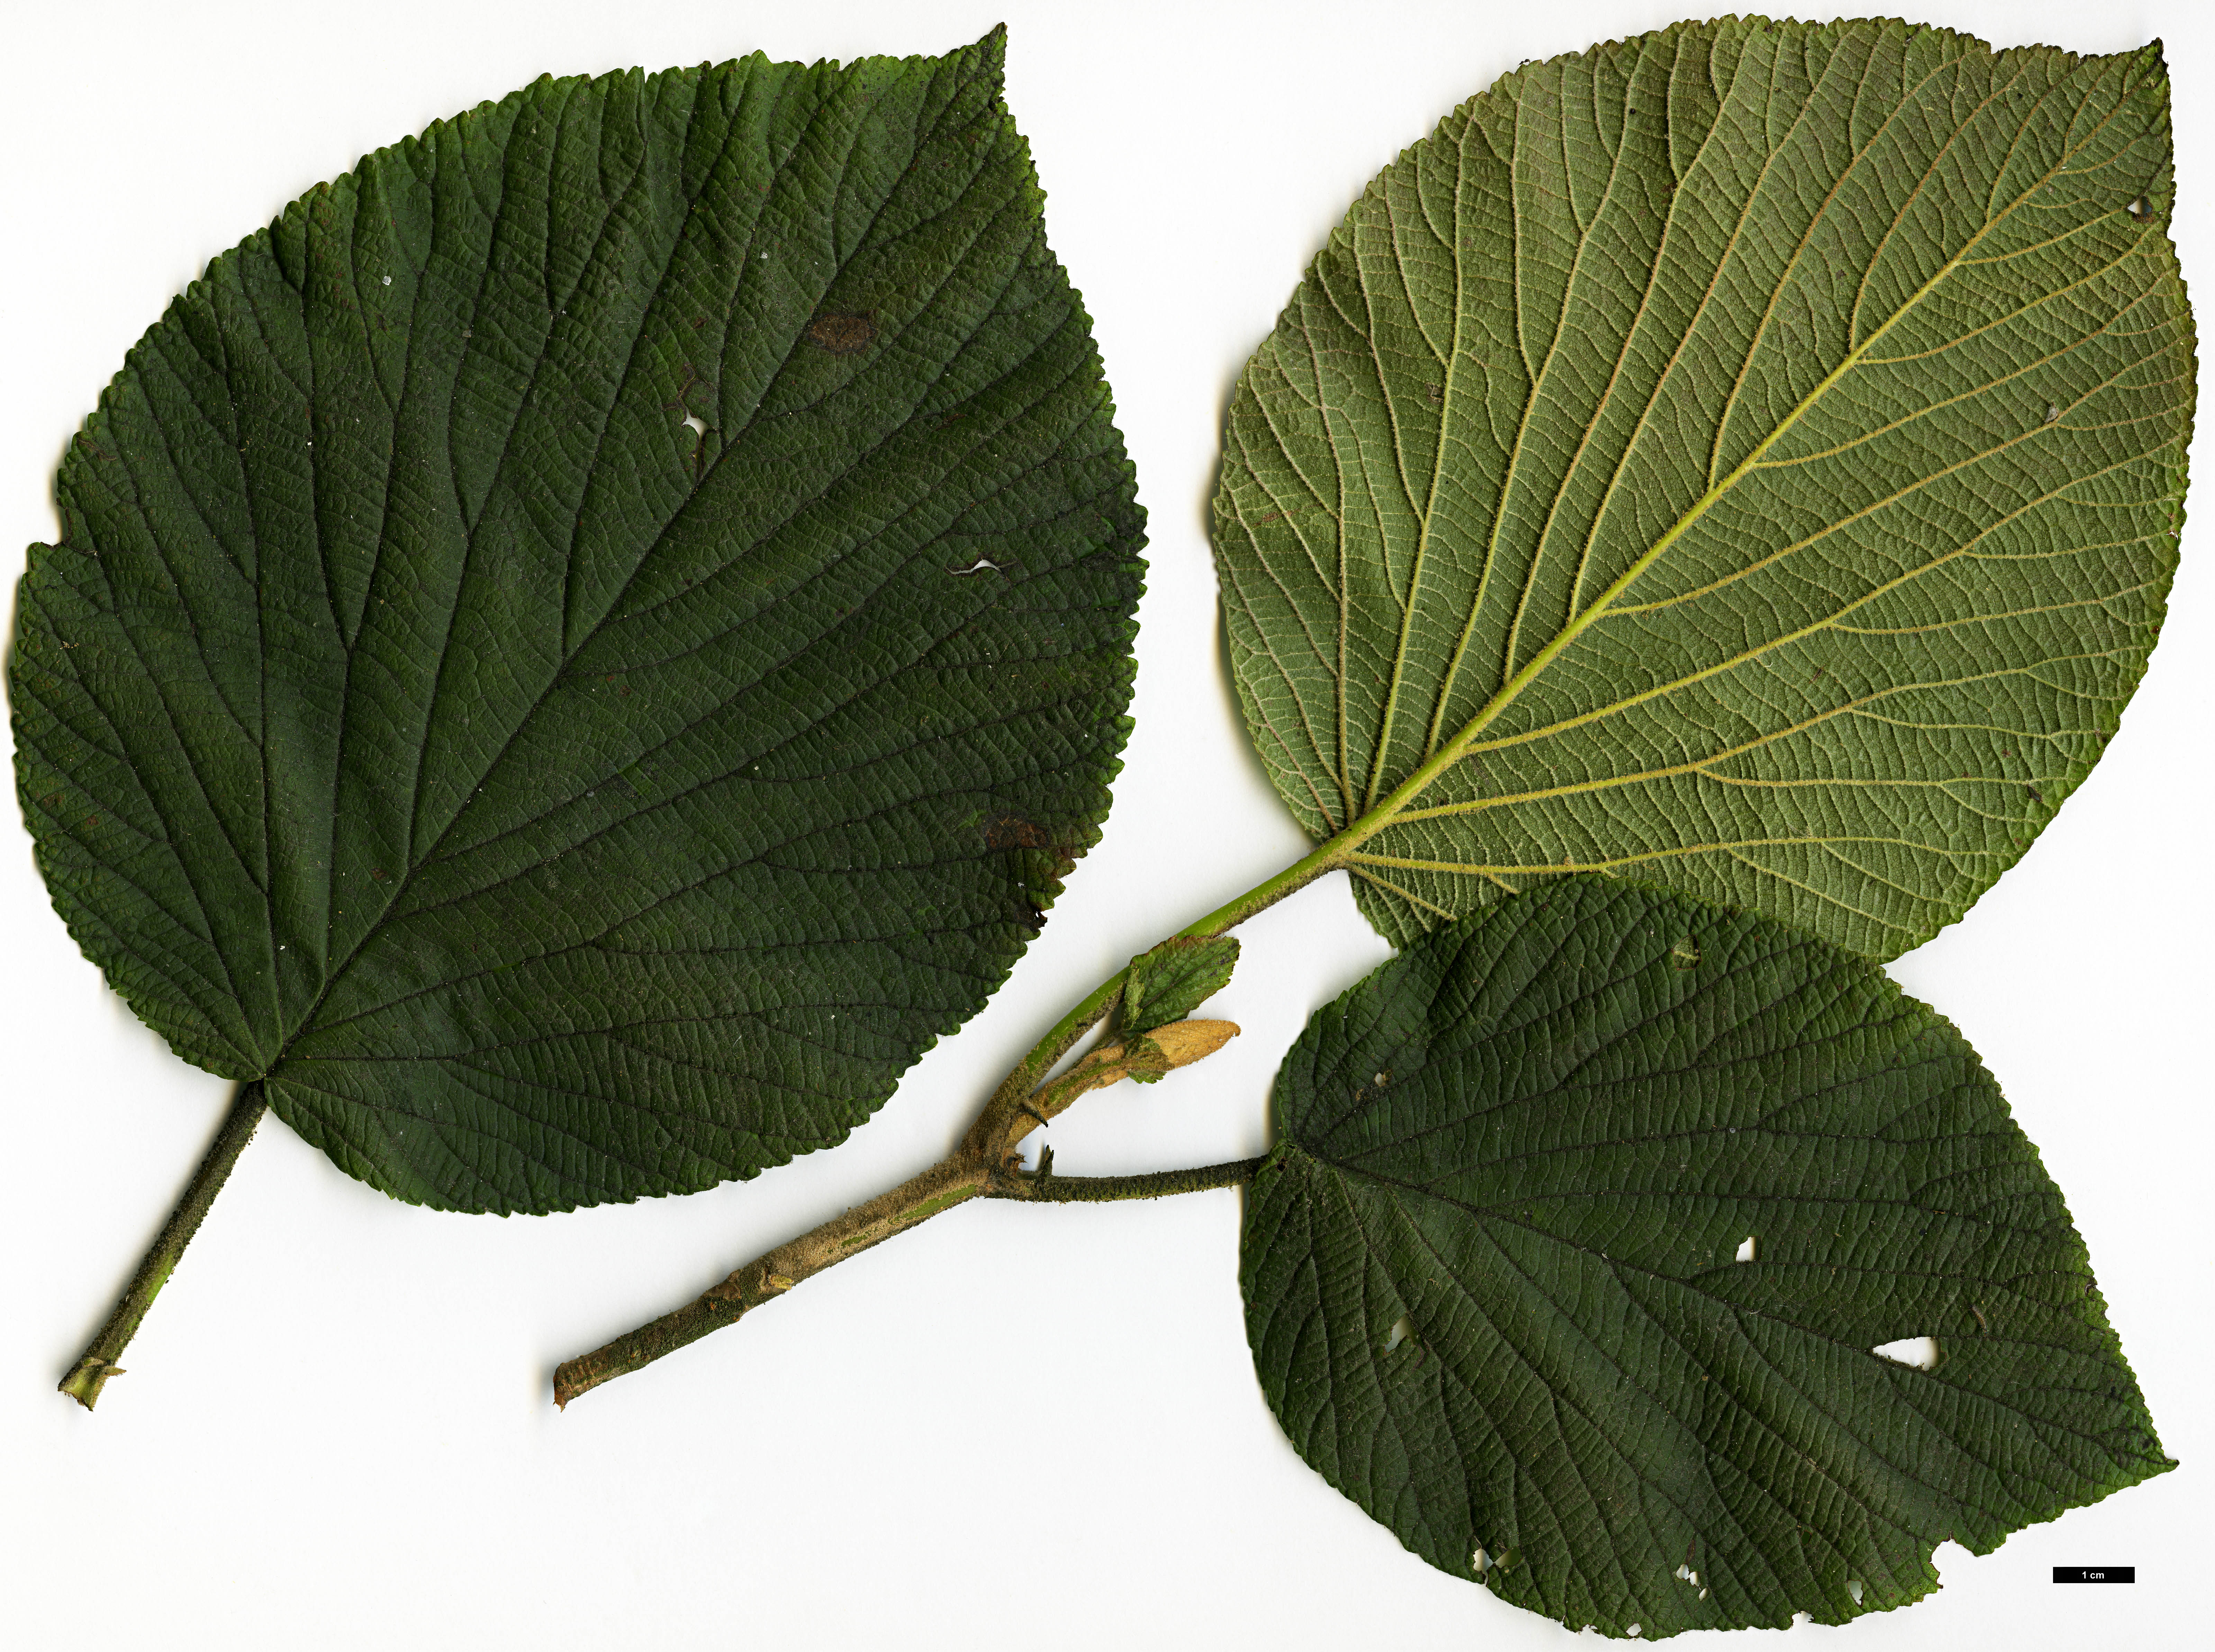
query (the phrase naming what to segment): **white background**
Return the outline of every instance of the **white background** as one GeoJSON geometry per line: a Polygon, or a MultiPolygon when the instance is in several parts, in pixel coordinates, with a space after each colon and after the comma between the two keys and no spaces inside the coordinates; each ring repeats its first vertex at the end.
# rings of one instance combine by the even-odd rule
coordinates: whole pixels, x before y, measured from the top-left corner
{"type": "MultiPolygon", "coordinates": [[[[27,1648],[602,1648],[1554,1646],[1568,1632],[1426,1567],[1303,1465],[1281,1438],[1251,1374],[1235,1286],[1237,1195],[1095,1208],[966,1207],[560,1415],[547,1403],[549,1369],[942,1153],[987,1086],[1056,1014],[1126,957],[1295,858],[1303,847],[1248,750],[1226,684],[1205,523],[1226,393],[1324,236],[1367,178],[1451,107],[1519,62],[1676,21],[1682,3],[1058,5],[1001,0],[763,4],[371,0],[345,5],[3,3],[0,37],[0,571],[12,584],[21,546],[56,534],[50,478],[65,441],[135,339],[205,262],[365,151],[548,71],[942,51],[1009,22],[1009,98],[1048,193],[1048,233],[1091,309],[1152,527],[1132,743],[1106,833],[1009,987],[843,1148],[706,1195],[535,1220],[443,1215],[394,1203],[345,1177],[272,1118],[251,1147],[94,1416],[53,1392],[210,1138],[229,1086],[180,1062],[107,991],[48,908],[14,809],[0,812],[0,1644],[27,1648]]],[[[2215,704],[2215,558],[2200,506],[2154,665],[2099,770],[2027,857],[1963,922],[1894,969],[1979,1047],[2065,1193],[2178,1472],[2016,1536],[1990,1558],[1941,1549],[1945,1588],[1923,1605],[1834,1631],[1803,1624],[1792,1644],[1959,1649],[2199,1646],[2215,1447],[2209,1399],[2209,712],[2215,704]],[[2135,1563],[2135,1588],[2054,1588],[2052,1563],[2135,1563]]],[[[1105,1092],[1052,1129],[1061,1167],[1080,1174],[1169,1167],[1259,1152],[1269,1075],[1308,1012],[1386,956],[1335,878],[1248,926],[1240,976],[1215,1008],[1247,1028],[1225,1054],[1152,1089],[1105,1092]]],[[[2215,12],[2189,0],[2040,3],[1928,3],[1917,20],[2105,52],[2165,34],[2177,89],[2178,239],[2188,277],[2215,270],[2215,12]]]]}

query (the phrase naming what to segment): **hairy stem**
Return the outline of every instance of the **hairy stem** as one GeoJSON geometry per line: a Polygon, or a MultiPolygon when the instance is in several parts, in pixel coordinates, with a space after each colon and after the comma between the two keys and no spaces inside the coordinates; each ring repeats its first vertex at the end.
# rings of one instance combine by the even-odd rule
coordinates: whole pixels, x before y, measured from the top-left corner
{"type": "Polygon", "coordinates": [[[690,1304],[557,1367],[555,1376],[555,1402],[560,1407],[607,1380],[639,1368],[737,1319],[818,1273],[985,1191],[991,1177],[988,1167],[958,1153],[887,1193],[746,1263],[690,1304]]]}
{"type": "MultiPolygon", "coordinates": [[[[644,1366],[736,1319],[815,1274],[980,1194],[1004,1197],[1085,1197],[1023,1191],[1032,1183],[1043,1186],[1052,1170],[1048,1154],[1038,1178],[1022,1178],[998,1161],[982,1159],[964,1147],[899,1187],[744,1265],[692,1303],[556,1368],[554,1390],[559,1407],[601,1383],[644,1366]]],[[[1239,1030],[1227,1021],[1187,1020],[1157,1029],[1149,1036],[1101,1049],[1032,1098],[1028,1116],[1044,1122],[1087,1092],[1134,1075],[1158,1076],[1212,1054],[1239,1030]]],[[[1121,1196],[1152,1196],[1181,1190],[1163,1186],[1154,1195],[1131,1194],[1121,1196]]]]}
{"type": "Polygon", "coordinates": [[[557,1367],[553,1385],[558,1408],[612,1378],[636,1370],[739,1319],[829,1267],[975,1197],[1043,1202],[1112,1202],[1149,1199],[1238,1185],[1251,1180],[1264,1160],[1257,1158],[1191,1169],[1120,1177],[1065,1177],[1053,1173],[1049,1149],[1036,1173],[985,1166],[960,1151],[883,1196],[747,1263],[689,1305],[557,1367]]]}
{"type": "Polygon", "coordinates": [[[1115,1177],[1065,1177],[1052,1172],[1051,1150],[1045,1152],[1038,1172],[1004,1172],[997,1176],[984,1197],[1049,1202],[1111,1202],[1148,1199],[1235,1186],[1251,1181],[1265,1160],[1255,1158],[1184,1170],[1115,1177]]]}
{"type": "Polygon", "coordinates": [[[175,1269],[255,1130],[267,1105],[261,1081],[242,1084],[213,1142],[105,1325],[60,1383],[58,1391],[72,1397],[88,1410],[93,1409],[107,1380],[124,1373],[116,1362],[175,1269]]]}
{"type": "MultiPolygon", "coordinates": [[[[737,1319],[809,1276],[970,1198],[981,1196],[1053,1202],[1154,1197],[1232,1184],[1250,1178],[1255,1161],[1144,1177],[1093,1178],[1023,1176],[1009,1164],[1017,1142],[1086,1092],[1127,1077],[1155,1077],[1210,1054],[1238,1031],[1229,1022],[1188,1020],[1155,1029],[1145,1037],[1094,1050],[1064,1075],[1040,1087],[1046,1073],[1120,1002],[1127,965],[1099,986],[1049,1031],[998,1084],[962,1142],[947,1159],[899,1187],[745,1264],[695,1301],[556,1368],[554,1395],[558,1407],[617,1376],[634,1371],[737,1319]]],[[[1180,938],[1218,935],[1346,863],[1343,857],[1358,841],[1356,826],[1179,932],[1180,938]]]]}

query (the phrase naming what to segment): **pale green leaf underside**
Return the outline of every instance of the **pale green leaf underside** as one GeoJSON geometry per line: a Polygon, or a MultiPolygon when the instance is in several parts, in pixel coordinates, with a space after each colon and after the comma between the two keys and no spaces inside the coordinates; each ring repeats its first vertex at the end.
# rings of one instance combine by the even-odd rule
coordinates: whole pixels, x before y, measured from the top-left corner
{"type": "Polygon", "coordinates": [[[1936,1587],[1931,1550],[1948,1538],[1985,1553],[2015,1530],[2169,1469],[2061,1197],[1990,1077],[1957,1032],[1862,959],[1798,931],[1658,890],[1586,878],[1555,884],[1433,932],[1316,1016],[1287,1058],[1275,1092],[1282,1141],[1254,1184],[1242,1248],[1249,1333],[1267,1397],[1302,1455],[1427,1561],[1568,1624],[1652,1638],[1690,1628],[1834,1621],[1907,1603],[1936,1587]],[[1924,1370],[1873,1350],[1935,1337],[1939,1359],[1924,1370]]]}
{"type": "Polygon", "coordinates": [[[2144,665],[2173,569],[2194,394],[2193,331],[2165,224],[2171,198],[2168,80],[2157,49],[2092,59],[1874,21],[1816,28],[1749,20],[1681,27],[1516,72],[1457,112],[1375,180],[1331,238],[1235,395],[1215,523],[1234,669],[1250,727],[1281,795],[1318,839],[1354,823],[1457,741],[1464,751],[1353,856],[1363,909],[1395,939],[1562,869],[1627,873],[1786,918],[1874,957],[1894,956],[1954,919],[2011,862],[2092,767],[2144,665]]]}
{"type": "Polygon", "coordinates": [[[453,1208],[526,1211],[701,1188],[837,1141],[880,1104],[917,1054],[980,1006],[1023,948],[1069,862],[1095,839],[1125,731],[1142,520],[1083,310],[1048,248],[1028,150],[1002,101],[999,36],[940,58],[715,67],[541,82],[371,156],[218,259],[134,349],[61,467],[62,543],[32,548],[11,677],[21,792],[57,908],[119,991],[190,1061],[265,1086],[273,1110],[347,1170],[399,1196],[453,1208]]]}

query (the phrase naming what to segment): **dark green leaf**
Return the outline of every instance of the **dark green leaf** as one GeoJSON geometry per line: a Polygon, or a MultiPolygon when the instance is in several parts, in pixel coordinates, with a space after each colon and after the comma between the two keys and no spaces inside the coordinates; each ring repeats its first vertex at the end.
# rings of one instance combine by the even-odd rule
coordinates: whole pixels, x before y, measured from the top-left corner
{"type": "Polygon", "coordinates": [[[1246,1219],[1242,1280],[1263,1390],[1302,1455],[1426,1560],[1570,1624],[1652,1637],[1690,1628],[1786,1624],[1796,1610],[1828,1623],[1911,1601],[1936,1586],[1930,1551],[1946,1538],[1987,1552],[2014,1530],[2169,1469],[2060,1196],[1975,1055],[1951,1027],[1863,960],[1800,932],[1664,891],[1578,880],[1528,894],[1436,932],[1317,1014],[1283,1067],[1275,1096],[1282,1140],[1257,1179],[1246,1219]],[[1935,1337],[1935,1368],[1896,1362],[1874,1349],[1935,1337]]]}
{"type": "Polygon", "coordinates": [[[2166,229],[2172,201],[2169,80],[2157,48],[2094,58],[2040,47],[1994,53],[1970,37],[1891,21],[1811,26],[1748,18],[1676,28],[1517,71],[1451,116],[1377,178],[1331,237],[1233,399],[1215,524],[1233,665],[1249,725],[1283,798],[1318,840],[1369,821],[1351,861],[1363,910],[1395,940],[1562,870],[1618,870],[1794,921],[1874,957],[1893,957],[1953,921],[2015,860],[2091,768],[2144,667],[2175,563],[2194,389],[2193,325],[2166,229]]]}
{"type": "Polygon", "coordinates": [[[61,468],[62,542],[32,548],[11,676],[21,792],[57,907],[115,988],[191,1062],[266,1086],[274,1111],[349,1172],[401,1197],[463,1209],[537,1210],[704,1187],[837,1141],[877,1107],[917,1053],[977,1009],[1022,950],[1071,860],[1095,840],[1124,736],[1142,520],[1084,313],[1046,243],[1028,152],[1002,102],[998,34],[948,57],[545,79],[371,157],[218,260],[133,350],[61,468]]]}
{"type": "Polygon", "coordinates": [[[1199,1006],[1224,988],[1230,978],[1239,954],[1240,942],[1226,936],[1174,938],[1130,961],[1123,993],[1121,1028],[1126,1037],[1135,1037],[1191,1016],[1199,1006]]]}

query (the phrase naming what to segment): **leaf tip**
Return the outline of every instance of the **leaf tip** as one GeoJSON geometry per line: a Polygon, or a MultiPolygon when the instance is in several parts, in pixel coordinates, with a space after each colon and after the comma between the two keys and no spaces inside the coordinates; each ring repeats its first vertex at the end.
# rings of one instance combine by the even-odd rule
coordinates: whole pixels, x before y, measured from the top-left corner
{"type": "Polygon", "coordinates": [[[997,86],[1003,81],[1008,31],[1007,24],[1003,21],[995,24],[962,52],[961,56],[974,52],[990,71],[997,86]]]}

